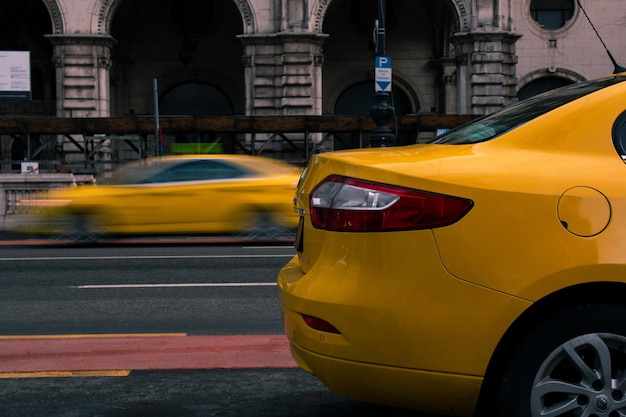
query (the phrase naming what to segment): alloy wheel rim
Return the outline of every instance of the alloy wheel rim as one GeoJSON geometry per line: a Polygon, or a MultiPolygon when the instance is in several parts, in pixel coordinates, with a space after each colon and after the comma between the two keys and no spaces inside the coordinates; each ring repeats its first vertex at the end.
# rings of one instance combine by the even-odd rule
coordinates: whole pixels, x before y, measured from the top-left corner
{"type": "Polygon", "coordinates": [[[531,416],[536,417],[626,417],[626,337],[608,333],[594,333],[580,336],[561,344],[548,356],[538,369],[531,391],[531,416]]]}

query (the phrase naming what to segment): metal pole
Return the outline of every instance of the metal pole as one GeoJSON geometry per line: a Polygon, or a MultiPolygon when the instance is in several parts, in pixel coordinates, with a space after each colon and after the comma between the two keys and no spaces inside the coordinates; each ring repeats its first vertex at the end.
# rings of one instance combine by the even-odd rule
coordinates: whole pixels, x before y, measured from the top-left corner
{"type": "Polygon", "coordinates": [[[377,23],[376,27],[377,31],[376,36],[376,56],[386,56],[386,21],[385,23],[386,15],[386,0],[377,0],[377,23]]]}
{"type": "Polygon", "coordinates": [[[156,77],[153,81],[153,97],[154,103],[155,125],[155,156],[161,156],[160,147],[160,125],[159,116],[158,93],[158,85],[156,77]]]}
{"type": "MultiPolygon", "coordinates": [[[[391,78],[385,85],[389,91],[381,88],[377,79],[375,82],[375,103],[369,110],[370,115],[377,125],[370,135],[370,147],[386,147],[394,145],[396,139],[391,129],[387,126],[389,121],[395,113],[395,110],[391,104],[391,78]]],[[[376,61],[377,68],[383,62],[391,61],[387,56],[386,45],[386,26],[385,22],[386,16],[386,5],[385,0],[378,0],[378,16],[374,29],[376,61]]],[[[388,68],[389,73],[392,68],[388,68]]]]}

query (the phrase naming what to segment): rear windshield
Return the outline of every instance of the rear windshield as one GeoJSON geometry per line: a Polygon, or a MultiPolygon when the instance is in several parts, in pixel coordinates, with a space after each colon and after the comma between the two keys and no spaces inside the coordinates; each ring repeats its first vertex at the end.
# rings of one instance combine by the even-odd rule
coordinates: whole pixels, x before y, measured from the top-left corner
{"type": "Polygon", "coordinates": [[[442,144],[471,144],[490,140],[535,118],[570,102],[607,87],[626,81],[626,77],[615,76],[586,82],[577,83],[558,88],[524,100],[503,109],[499,111],[463,125],[447,133],[434,138],[433,143],[442,144]]]}

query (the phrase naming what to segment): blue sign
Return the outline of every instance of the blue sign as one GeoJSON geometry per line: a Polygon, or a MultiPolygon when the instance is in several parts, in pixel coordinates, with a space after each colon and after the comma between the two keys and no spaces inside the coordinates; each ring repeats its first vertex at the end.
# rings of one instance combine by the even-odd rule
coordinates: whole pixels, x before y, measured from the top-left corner
{"type": "Polygon", "coordinates": [[[391,92],[392,86],[392,61],[391,57],[376,56],[375,61],[375,91],[391,92]]]}

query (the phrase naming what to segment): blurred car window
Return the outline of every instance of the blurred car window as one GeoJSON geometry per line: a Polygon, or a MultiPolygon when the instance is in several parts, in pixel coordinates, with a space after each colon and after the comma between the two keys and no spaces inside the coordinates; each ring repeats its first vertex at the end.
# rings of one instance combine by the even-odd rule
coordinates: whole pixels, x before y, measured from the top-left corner
{"type": "Polygon", "coordinates": [[[143,184],[152,183],[174,182],[195,181],[217,180],[239,178],[247,176],[248,172],[235,166],[218,161],[206,160],[198,160],[184,163],[170,167],[147,178],[140,182],[143,184]]]}
{"type": "Polygon", "coordinates": [[[122,185],[139,184],[144,182],[149,178],[170,167],[180,163],[180,161],[165,159],[142,159],[120,166],[112,172],[108,178],[103,178],[98,183],[110,185],[122,185]]]}
{"type": "Polygon", "coordinates": [[[102,180],[101,184],[116,185],[149,184],[169,182],[200,181],[241,178],[249,176],[253,173],[248,169],[226,161],[200,159],[196,160],[183,161],[175,159],[148,159],[135,161],[122,166],[112,172],[110,177],[102,180]]]}

